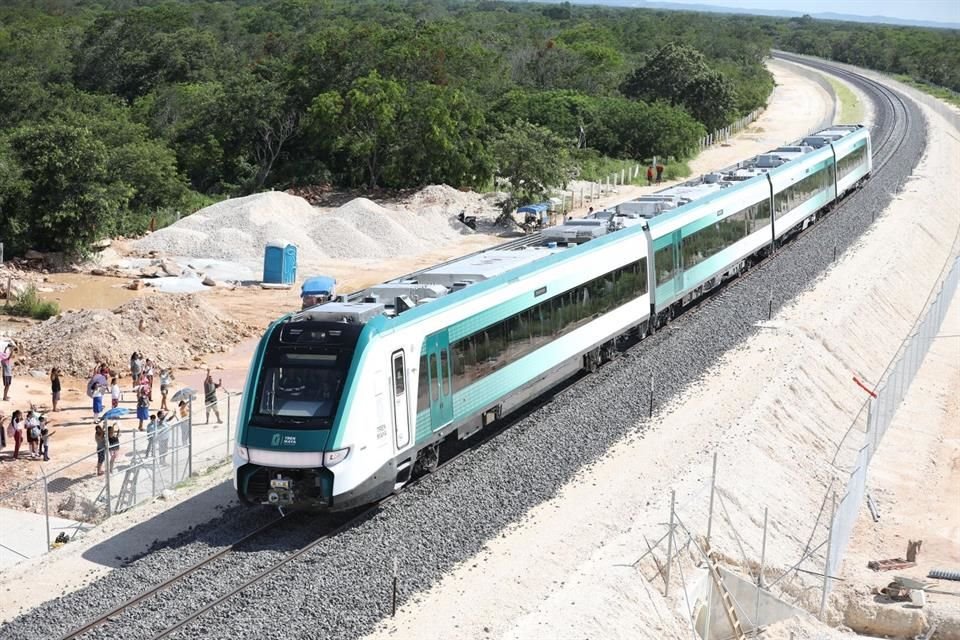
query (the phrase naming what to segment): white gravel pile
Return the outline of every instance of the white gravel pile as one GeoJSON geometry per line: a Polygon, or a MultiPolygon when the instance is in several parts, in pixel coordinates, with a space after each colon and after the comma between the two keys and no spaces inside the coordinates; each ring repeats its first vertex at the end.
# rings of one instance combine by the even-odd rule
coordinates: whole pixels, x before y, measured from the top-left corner
{"type": "Polygon", "coordinates": [[[278,240],[293,242],[299,246],[299,250],[313,257],[324,257],[323,251],[303,230],[311,227],[316,211],[303,199],[276,192],[269,192],[219,202],[182,219],[174,224],[133,243],[134,249],[141,252],[158,251],[170,255],[210,258],[247,263],[262,263],[264,247],[268,242],[278,240]]]}
{"type": "Polygon", "coordinates": [[[387,208],[364,198],[356,198],[337,208],[314,208],[303,198],[280,192],[269,192],[223,201],[203,209],[134,243],[133,248],[139,252],[157,251],[172,256],[204,257],[237,262],[250,266],[262,264],[264,246],[271,241],[289,242],[298,245],[298,261],[307,264],[324,259],[350,259],[373,260],[420,253],[448,244],[471,232],[455,218],[462,211],[484,218],[495,216],[496,211],[488,198],[474,193],[465,193],[446,186],[431,186],[419,192],[395,208],[387,208]]]}

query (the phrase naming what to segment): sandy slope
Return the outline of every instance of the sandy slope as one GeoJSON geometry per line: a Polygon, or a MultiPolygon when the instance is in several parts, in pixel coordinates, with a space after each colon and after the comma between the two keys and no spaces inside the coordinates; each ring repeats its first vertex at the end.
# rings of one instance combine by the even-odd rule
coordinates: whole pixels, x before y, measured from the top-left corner
{"type": "MultiPolygon", "coordinates": [[[[939,116],[924,108],[932,126],[931,143],[914,176],[873,228],[816,286],[780,312],[754,340],[731,353],[667,411],[649,432],[618,444],[605,459],[584,472],[555,499],[531,511],[529,517],[402,610],[370,638],[429,636],[449,638],[690,638],[680,580],[675,570],[670,600],[662,598],[663,584],[650,562],[631,567],[647,546],[664,534],[671,488],[676,490],[682,520],[696,534],[704,534],[711,455],[718,451],[721,494],[749,559],[759,559],[764,506],[769,508],[770,538],[767,543],[767,564],[773,577],[798,560],[811,535],[815,545],[826,536],[822,525],[813,533],[815,519],[831,480],[845,481],[849,453],[859,444],[848,438],[835,467],[829,461],[865,397],[850,376],[878,379],[919,313],[952,247],[958,228],[956,175],[960,169],[960,144],[939,116]],[[745,371],[759,384],[743,384],[745,371]]],[[[717,517],[711,543],[735,566],[744,563],[732,527],[717,517]]],[[[785,582],[785,592],[811,608],[820,602],[815,579],[802,576],[785,582]]],[[[934,400],[924,400],[916,410],[935,426],[943,408],[934,400]]],[[[815,571],[823,562],[821,554],[808,567],[815,571]]]]}

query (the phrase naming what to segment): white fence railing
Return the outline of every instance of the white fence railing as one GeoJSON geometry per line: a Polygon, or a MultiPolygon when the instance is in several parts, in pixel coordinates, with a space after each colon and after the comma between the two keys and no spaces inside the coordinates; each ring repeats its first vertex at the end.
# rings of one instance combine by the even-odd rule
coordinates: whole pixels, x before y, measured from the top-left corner
{"type": "Polygon", "coordinates": [[[732,137],[744,129],[758,118],[764,109],[758,108],[725,127],[718,129],[699,140],[699,152],[716,144],[721,144],[728,141],[732,137]]]}

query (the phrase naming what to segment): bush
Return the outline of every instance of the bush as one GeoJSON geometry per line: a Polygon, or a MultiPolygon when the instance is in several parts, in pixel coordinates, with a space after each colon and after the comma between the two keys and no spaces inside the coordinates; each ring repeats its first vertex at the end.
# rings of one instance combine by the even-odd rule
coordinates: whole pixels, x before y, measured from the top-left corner
{"type": "Polygon", "coordinates": [[[42,300],[39,296],[35,286],[29,285],[22,293],[18,294],[13,297],[12,304],[8,304],[5,310],[11,315],[29,317],[41,320],[45,320],[60,313],[59,305],[55,302],[42,300]]]}

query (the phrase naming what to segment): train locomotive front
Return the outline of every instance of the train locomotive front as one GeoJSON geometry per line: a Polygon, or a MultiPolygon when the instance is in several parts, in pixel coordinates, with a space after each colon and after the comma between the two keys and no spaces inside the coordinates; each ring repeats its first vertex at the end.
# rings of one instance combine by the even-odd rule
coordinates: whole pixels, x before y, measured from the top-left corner
{"type": "Polygon", "coordinates": [[[358,377],[362,351],[361,340],[365,324],[309,319],[288,316],[272,324],[259,344],[246,384],[234,454],[234,484],[240,499],[246,503],[325,510],[347,509],[377,500],[394,490],[390,474],[365,474],[356,464],[367,456],[357,456],[357,448],[366,449],[365,443],[340,444],[336,427],[347,420],[343,406],[352,380],[358,377]]]}

